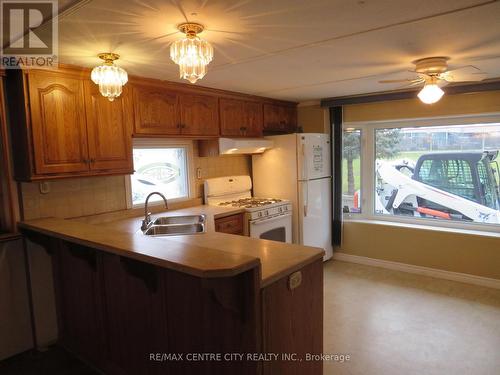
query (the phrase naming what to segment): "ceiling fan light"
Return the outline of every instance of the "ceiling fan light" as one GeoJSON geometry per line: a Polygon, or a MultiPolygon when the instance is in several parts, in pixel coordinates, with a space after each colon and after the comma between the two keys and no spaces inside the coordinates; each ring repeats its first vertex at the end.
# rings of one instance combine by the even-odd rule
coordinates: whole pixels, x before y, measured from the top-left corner
{"type": "Polygon", "coordinates": [[[444,94],[444,91],[435,83],[428,83],[430,84],[425,84],[424,88],[418,93],[418,97],[423,103],[428,104],[433,104],[437,102],[441,99],[444,94]]]}
{"type": "Polygon", "coordinates": [[[120,57],[115,54],[98,54],[99,57],[104,60],[104,64],[94,68],[91,73],[91,80],[99,86],[100,93],[110,101],[112,101],[121,95],[123,86],[128,82],[128,75],[126,71],[118,66],[114,65],[114,61],[120,57]]]}

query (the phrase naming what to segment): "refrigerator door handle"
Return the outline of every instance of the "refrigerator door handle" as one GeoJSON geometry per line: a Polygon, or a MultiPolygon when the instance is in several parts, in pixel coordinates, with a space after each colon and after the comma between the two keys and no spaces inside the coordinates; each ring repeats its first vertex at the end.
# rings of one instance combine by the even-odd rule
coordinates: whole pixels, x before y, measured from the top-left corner
{"type": "Polygon", "coordinates": [[[306,180],[308,180],[308,168],[307,157],[306,146],[304,142],[302,144],[302,156],[303,154],[302,163],[302,178],[306,180]]]}
{"type": "Polygon", "coordinates": [[[303,195],[304,209],[304,217],[307,217],[308,205],[308,183],[307,179],[304,183],[303,195]]]}

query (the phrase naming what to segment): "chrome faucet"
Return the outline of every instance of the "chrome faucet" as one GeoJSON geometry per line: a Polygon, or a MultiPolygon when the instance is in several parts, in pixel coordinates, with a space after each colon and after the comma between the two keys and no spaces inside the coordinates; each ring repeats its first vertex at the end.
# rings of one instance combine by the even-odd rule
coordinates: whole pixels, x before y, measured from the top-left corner
{"type": "Polygon", "coordinates": [[[141,230],[144,231],[150,226],[151,222],[151,212],[148,211],[148,204],[149,200],[152,195],[158,195],[163,199],[165,204],[165,207],[168,211],[168,203],[167,199],[162,193],[158,192],[151,192],[147,197],[145,201],[145,217],[143,221],[142,220],[141,230]]]}

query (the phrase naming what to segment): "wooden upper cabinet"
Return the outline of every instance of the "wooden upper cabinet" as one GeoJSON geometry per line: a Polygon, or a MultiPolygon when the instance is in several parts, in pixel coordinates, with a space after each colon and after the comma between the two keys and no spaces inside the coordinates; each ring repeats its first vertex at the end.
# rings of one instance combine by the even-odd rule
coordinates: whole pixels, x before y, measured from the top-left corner
{"type": "Polygon", "coordinates": [[[292,106],[283,105],[277,104],[270,104],[266,103],[264,106],[264,131],[281,132],[292,132],[296,131],[297,125],[297,114],[296,107],[292,106]]]}
{"type": "Polygon", "coordinates": [[[219,102],[220,108],[220,132],[222,136],[240,136],[257,137],[262,135],[263,113],[262,104],[257,102],[251,102],[235,99],[231,99],[221,98],[219,102]]]}
{"type": "Polygon", "coordinates": [[[135,134],[152,135],[175,135],[180,133],[179,108],[179,97],[177,93],[154,85],[149,85],[133,84],[133,98],[135,113],[135,125],[134,130],[135,134]]]}
{"type": "Polygon", "coordinates": [[[218,98],[214,96],[194,94],[180,94],[180,113],[181,135],[200,136],[215,136],[219,135],[218,98]]]}
{"type": "Polygon", "coordinates": [[[35,174],[53,174],[73,172],[83,172],[88,170],[88,151],[86,131],[86,124],[83,81],[74,76],[57,73],[36,71],[28,73],[29,96],[31,113],[31,123],[35,174]]]}
{"type": "Polygon", "coordinates": [[[112,170],[117,171],[122,170],[125,172],[132,173],[133,169],[131,137],[133,122],[133,113],[129,87],[125,86],[121,95],[112,102],[101,95],[97,85],[90,81],[85,81],[85,94],[87,122],[88,145],[90,165],[90,170],[112,170]]]}
{"type": "Polygon", "coordinates": [[[263,107],[262,103],[254,102],[245,102],[245,109],[246,123],[244,131],[246,136],[254,137],[258,137],[262,136],[263,126],[263,107]]]}

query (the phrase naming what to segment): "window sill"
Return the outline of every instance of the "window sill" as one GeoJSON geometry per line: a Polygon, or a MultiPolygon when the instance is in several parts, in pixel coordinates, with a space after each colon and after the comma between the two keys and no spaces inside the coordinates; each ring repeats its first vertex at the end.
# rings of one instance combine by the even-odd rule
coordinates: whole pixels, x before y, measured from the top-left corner
{"type": "Polygon", "coordinates": [[[459,228],[455,228],[440,226],[430,224],[426,224],[406,223],[382,220],[362,218],[358,219],[350,217],[348,218],[344,218],[344,223],[357,223],[377,225],[382,225],[403,228],[408,228],[420,230],[449,233],[469,235],[496,238],[500,238],[500,232],[484,230],[468,229],[459,228]]]}

